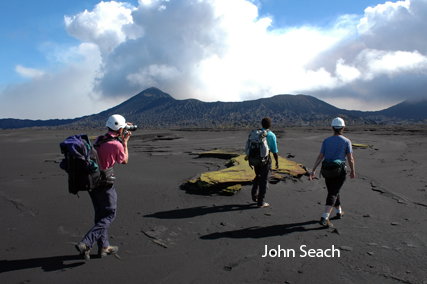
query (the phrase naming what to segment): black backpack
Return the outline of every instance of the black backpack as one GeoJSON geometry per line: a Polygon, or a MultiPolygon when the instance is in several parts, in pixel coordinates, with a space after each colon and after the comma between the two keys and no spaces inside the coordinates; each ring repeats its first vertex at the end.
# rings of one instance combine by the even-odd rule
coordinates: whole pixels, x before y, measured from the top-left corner
{"type": "Polygon", "coordinates": [[[114,140],[120,140],[107,134],[107,137],[102,136],[98,137],[97,143],[92,146],[89,138],[86,134],[69,136],[64,142],[60,143],[61,153],[65,155],[59,167],[68,173],[68,182],[69,192],[76,195],[80,191],[92,191],[101,187],[112,186],[115,180],[113,168],[102,170],[99,168],[100,163],[96,147],[103,143],[114,140]]]}
{"type": "Polygon", "coordinates": [[[325,178],[335,178],[340,176],[344,174],[345,170],[345,169],[344,165],[342,161],[338,159],[334,160],[323,160],[321,170],[321,175],[325,178]]]}

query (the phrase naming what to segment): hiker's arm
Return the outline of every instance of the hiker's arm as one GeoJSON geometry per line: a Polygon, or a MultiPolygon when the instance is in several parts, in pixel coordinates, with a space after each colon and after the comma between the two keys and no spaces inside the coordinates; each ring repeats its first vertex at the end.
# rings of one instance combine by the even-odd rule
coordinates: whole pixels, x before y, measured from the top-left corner
{"type": "Polygon", "coordinates": [[[314,178],[315,172],[315,171],[317,167],[322,161],[324,157],[324,154],[322,153],[321,152],[317,158],[312,171],[310,175],[310,178],[308,179],[312,180],[314,178]]]}
{"type": "MultiPolygon", "coordinates": [[[[128,150],[128,146],[127,146],[129,138],[130,138],[131,134],[131,133],[129,130],[123,137],[123,143],[124,151],[126,156],[125,160],[120,164],[127,164],[128,162],[129,157],[128,150]]],[[[129,122],[128,124],[130,124],[129,122]]]]}
{"type": "Polygon", "coordinates": [[[354,178],[356,174],[355,173],[355,165],[353,155],[352,153],[349,153],[345,156],[347,156],[347,160],[351,170],[350,175],[351,178],[354,178]]]}
{"type": "Polygon", "coordinates": [[[123,144],[124,150],[126,156],[125,160],[120,164],[127,164],[128,162],[129,157],[128,152],[127,141],[125,142],[124,140],[123,144]]]}
{"type": "Polygon", "coordinates": [[[276,162],[276,169],[280,168],[279,167],[279,164],[278,153],[273,153],[273,156],[276,162]]]}

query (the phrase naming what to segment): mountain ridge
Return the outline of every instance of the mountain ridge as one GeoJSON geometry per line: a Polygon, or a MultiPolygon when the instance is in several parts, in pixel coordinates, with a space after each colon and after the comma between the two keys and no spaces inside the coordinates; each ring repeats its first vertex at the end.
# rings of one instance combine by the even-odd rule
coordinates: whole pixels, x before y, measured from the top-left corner
{"type": "Polygon", "coordinates": [[[422,110],[427,108],[427,102],[414,104],[406,101],[381,111],[368,112],[340,109],[314,97],[305,95],[276,95],[270,98],[264,98],[239,102],[205,102],[195,99],[178,100],[156,88],[152,87],[139,93],[118,105],[99,113],[72,119],[36,120],[0,119],[0,128],[5,129],[29,127],[66,128],[92,128],[105,127],[105,122],[111,114],[119,113],[124,116],[126,120],[136,124],[141,128],[229,128],[258,127],[260,119],[265,116],[270,116],[276,126],[327,126],[331,119],[337,116],[343,117],[349,125],[398,124],[427,122],[427,115],[422,110]]]}

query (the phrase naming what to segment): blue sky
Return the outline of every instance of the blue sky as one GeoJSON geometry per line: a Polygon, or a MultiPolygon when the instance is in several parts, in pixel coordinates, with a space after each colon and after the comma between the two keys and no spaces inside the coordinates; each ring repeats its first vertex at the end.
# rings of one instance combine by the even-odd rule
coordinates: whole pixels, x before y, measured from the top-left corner
{"type": "Polygon", "coordinates": [[[178,99],[195,98],[205,101],[239,101],[284,94],[305,94],[314,96],[341,108],[367,110],[380,110],[407,99],[425,98],[427,65],[427,38],[425,31],[427,24],[427,0],[398,1],[350,0],[212,0],[145,0],[120,2],[31,0],[16,0],[3,3],[0,12],[1,61],[0,68],[0,118],[48,119],[53,118],[71,118],[99,112],[115,105],[151,86],[157,87],[178,99]]]}
{"type": "Polygon", "coordinates": [[[383,4],[386,1],[370,0],[317,0],[301,0],[297,1],[285,0],[260,0],[260,14],[273,15],[275,22],[273,26],[277,27],[292,26],[297,26],[305,24],[314,25],[324,25],[331,21],[333,21],[340,15],[350,14],[363,15],[365,9],[369,6],[375,6],[379,4],[383,4]]]}

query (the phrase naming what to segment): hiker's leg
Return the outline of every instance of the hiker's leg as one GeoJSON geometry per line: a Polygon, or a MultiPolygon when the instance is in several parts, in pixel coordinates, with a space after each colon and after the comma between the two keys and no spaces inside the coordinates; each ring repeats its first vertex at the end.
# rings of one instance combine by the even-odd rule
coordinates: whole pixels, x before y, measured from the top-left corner
{"type": "Polygon", "coordinates": [[[97,201],[99,205],[99,214],[100,218],[91,230],[87,233],[82,242],[91,248],[96,241],[100,247],[105,247],[109,246],[107,229],[111,224],[115,218],[116,214],[117,202],[117,195],[114,187],[106,189],[102,189],[93,193],[91,193],[97,201]]]}
{"type": "MultiPolygon", "coordinates": [[[[94,211],[94,226],[96,226],[96,225],[101,218],[100,215],[100,207],[99,202],[97,198],[97,195],[92,192],[89,192],[90,197],[93,205],[94,211]]],[[[97,241],[96,237],[92,235],[93,226],[86,234],[82,241],[88,248],[92,248],[93,244],[97,241]]]]}
{"type": "Polygon", "coordinates": [[[267,165],[260,167],[260,171],[259,188],[258,200],[258,204],[260,207],[263,203],[268,189],[268,181],[271,175],[271,163],[268,163],[267,165]]]}
{"type": "Polygon", "coordinates": [[[107,230],[116,217],[117,203],[117,194],[115,190],[114,185],[113,187],[107,190],[106,193],[106,199],[102,201],[104,202],[104,203],[102,215],[103,217],[101,221],[99,222],[103,225],[104,231],[103,229],[101,235],[98,241],[98,247],[103,248],[107,247],[110,245],[108,239],[108,232],[107,230]]]}
{"type": "Polygon", "coordinates": [[[332,206],[327,205],[326,204],[324,213],[327,213],[328,215],[329,216],[333,208],[332,206]]]}
{"type": "Polygon", "coordinates": [[[95,213],[94,218],[94,224],[97,224],[98,222],[101,218],[101,214],[100,205],[98,200],[96,196],[97,195],[92,194],[92,192],[88,193],[90,194],[91,199],[95,213]]]}
{"type": "Polygon", "coordinates": [[[326,181],[329,179],[325,179],[326,187],[327,185],[328,194],[326,200],[325,210],[324,211],[322,215],[322,218],[327,219],[329,219],[331,212],[333,208],[333,204],[335,203],[336,197],[334,190],[335,189],[331,184],[331,183],[326,181]]]}
{"type": "Polygon", "coordinates": [[[335,201],[334,207],[339,208],[341,204],[340,199],[340,195],[338,192],[337,197],[335,201]]]}
{"type": "Polygon", "coordinates": [[[255,179],[254,177],[251,193],[252,197],[258,198],[259,183],[260,177],[260,170],[258,166],[256,166],[254,167],[255,175],[255,179]]]}
{"type": "Polygon", "coordinates": [[[325,213],[330,213],[333,207],[338,207],[341,205],[340,198],[339,193],[340,195],[340,190],[344,183],[347,175],[343,175],[337,178],[326,178],[325,181],[328,192],[328,194],[326,200],[326,204],[325,213]]]}

